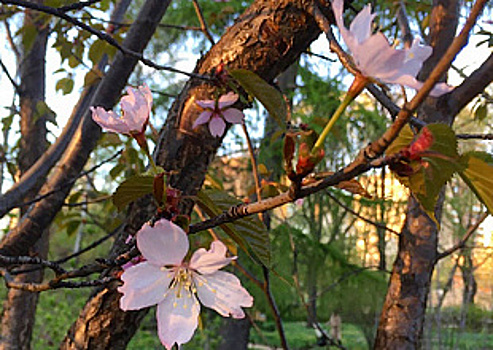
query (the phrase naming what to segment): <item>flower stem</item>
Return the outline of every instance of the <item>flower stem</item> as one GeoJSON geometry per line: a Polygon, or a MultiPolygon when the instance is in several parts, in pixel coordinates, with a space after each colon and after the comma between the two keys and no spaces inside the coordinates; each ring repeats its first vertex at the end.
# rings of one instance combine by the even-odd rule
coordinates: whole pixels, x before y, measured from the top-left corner
{"type": "Polygon", "coordinates": [[[132,133],[131,135],[137,142],[139,146],[143,151],[149,160],[149,163],[153,171],[154,175],[158,175],[158,170],[156,165],[150,153],[146,138],[144,132],[139,132],[141,133],[132,133]]]}
{"type": "Polygon", "coordinates": [[[346,108],[355,97],[349,96],[347,93],[343,101],[338,107],[328,122],[317,140],[314,145],[310,153],[314,156],[318,153],[319,149],[323,146],[324,142],[330,131],[336,122],[342,114],[346,108]]]}
{"type": "Polygon", "coordinates": [[[157,175],[158,173],[157,165],[156,164],[151,154],[150,153],[149,149],[146,143],[146,147],[143,148],[143,150],[145,154],[149,160],[149,163],[152,169],[154,174],[157,175]]]}
{"type": "Polygon", "coordinates": [[[317,140],[314,145],[311,151],[311,155],[313,156],[317,155],[319,150],[322,148],[323,144],[331,129],[350,103],[361,93],[368,82],[368,78],[361,75],[357,75],[345,96],[343,100],[334,113],[317,140]]]}

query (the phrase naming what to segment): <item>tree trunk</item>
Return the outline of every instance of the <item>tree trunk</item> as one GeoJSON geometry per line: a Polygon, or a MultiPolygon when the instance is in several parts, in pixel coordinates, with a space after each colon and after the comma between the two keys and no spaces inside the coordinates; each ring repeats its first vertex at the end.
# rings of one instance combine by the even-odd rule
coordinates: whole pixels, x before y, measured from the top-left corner
{"type": "MultiPolygon", "coordinates": [[[[223,62],[230,70],[240,68],[252,70],[266,80],[271,81],[295,60],[319,34],[319,30],[314,20],[302,8],[308,1],[293,2],[288,0],[278,1],[261,0],[254,3],[227,31],[219,42],[199,62],[195,70],[198,74],[208,74],[223,62]]],[[[210,98],[215,87],[201,80],[192,78],[186,85],[171,108],[166,123],[160,132],[160,136],[155,155],[157,163],[173,174],[170,178],[170,185],[181,190],[184,195],[194,195],[200,189],[208,167],[221,143],[221,139],[212,137],[205,128],[192,129],[193,123],[200,113],[199,108],[192,101],[199,99],[210,98]]],[[[112,332],[111,328],[120,329],[126,327],[124,313],[113,303],[100,306],[102,297],[117,301],[120,296],[113,285],[105,289],[97,292],[87,303],[78,320],[72,327],[61,348],[66,349],[76,349],[82,346],[96,343],[103,348],[108,348],[103,344],[111,344],[116,341],[111,338],[119,336],[118,331],[112,332]],[[106,324],[110,329],[104,333],[95,331],[89,332],[88,324],[106,324]],[[71,340],[72,334],[76,334],[85,341],[80,344],[71,340]]],[[[135,215],[149,218],[149,212],[136,205],[132,208],[135,215]]],[[[184,199],[181,209],[182,213],[189,213],[193,203],[184,199]]],[[[147,311],[142,310],[133,313],[140,314],[147,311]]],[[[139,320],[131,321],[132,327],[139,320]]]]}
{"type": "Polygon", "coordinates": [[[238,350],[243,350],[248,348],[248,343],[251,324],[249,318],[240,319],[236,319],[228,318],[226,322],[225,327],[221,328],[219,333],[222,339],[222,341],[219,346],[217,350],[229,350],[233,349],[238,350]]]}
{"type": "MultiPolygon", "coordinates": [[[[37,34],[31,47],[23,47],[23,54],[21,58],[20,67],[20,121],[21,137],[19,155],[19,168],[21,176],[31,167],[47,148],[46,132],[46,115],[41,115],[39,105],[45,101],[45,64],[46,46],[49,29],[48,25],[42,20],[37,19],[37,14],[26,9],[24,17],[24,26],[36,26],[37,34]]],[[[38,294],[14,289],[9,289],[7,297],[4,303],[1,324],[0,350],[12,349],[29,349],[34,325],[38,294]]],[[[46,231],[34,246],[29,250],[29,255],[46,258],[48,250],[48,235],[46,231]]],[[[18,275],[13,279],[19,283],[40,283],[43,278],[43,269],[18,275]]],[[[31,191],[24,200],[32,199],[36,194],[31,191]]]]}
{"type": "MultiPolygon", "coordinates": [[[[410,196],[405,222],[399,238],[398,254],[394,264],[384,305],[381,314],[374,349],[416,349],[421,347],[421,340],[425,316],[427,297],[429,293],[431,279],[437,254],[438,238],[438,230],[435,224],[422,209],[420,205],[414,197],[410,196]]],[[[425,79],[449,46],[453,39],[457,28],[459,3],[457,0],[434,0],[430,24],[430,34],[426,41],[434,48],[432,56],[426,61],[420,74],[419,79],[425,79]]],[[[428,98],[426,102],[420,109],[420,117],[428,123],[435,122],[451,124],[459,110],[450,111],[449,107],[451,95],[446,95],[438,99],[428,98]]],[[[438,200],[436,212],[441,212],[442,200],[438,200]]]]}
{"type": "Polygon", "coordinates": [[[374,349],[415,349],[420,347],[420,341],[425,314],[426,304],[434,263],[437,253],[437,232],[435,223],[422,211],[419,204],[413,197],[409,198],[407,217],[400,235],[398,255],[394,264],[387,294],[381,315],[374,349]]]}

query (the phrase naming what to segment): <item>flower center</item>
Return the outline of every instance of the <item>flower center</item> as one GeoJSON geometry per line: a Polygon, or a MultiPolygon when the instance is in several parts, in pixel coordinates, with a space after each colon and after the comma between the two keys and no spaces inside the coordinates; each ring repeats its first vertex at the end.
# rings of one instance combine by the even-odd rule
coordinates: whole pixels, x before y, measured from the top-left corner
{"type": "Polygon", "coordinates": [[[192,272],[186,267],[178,267],[174,274],[174,277],[169,290],[174,290],[176,294],[176,298],[181,298],[184,291],[186,295],[188,295],[196,293],[196,289],[192,277],[192,272]]]}

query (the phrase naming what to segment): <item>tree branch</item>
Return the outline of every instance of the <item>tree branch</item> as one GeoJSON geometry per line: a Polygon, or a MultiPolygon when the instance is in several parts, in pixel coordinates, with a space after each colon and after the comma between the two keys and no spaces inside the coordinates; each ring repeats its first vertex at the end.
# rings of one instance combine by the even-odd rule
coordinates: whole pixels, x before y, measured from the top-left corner
{"type": "MultiPolygon", "coordinates": [[[[46,177],[49,172],[62,155],[72,140],[75,133],[83,117],[89,108],[92,100],[97,89],[98,83],[85,88],[80,97],[79,100],[62,132],[55,142],[48,149],[29,169],[21,178],[18,182],[13,185],[7,192],[0,196],[0,217],[2,217],[12,209],[20,205],[27,192],[33,191],[33,189],[41,186],[40,180],[46,177]]],[[[130,2],[130,0],[119,1],[111,16],[111,19],[119,20],[123,17],[130,2]]],[[[97,70],[104,71],[107,64],[108,58],[105,54],[97,64],[97,70]]],[[[112,28],[107,28],[107,32],[112,32],[112,28]]]]}
{"type": "Polygon", "coordinates": [[[136,58],[145,65],[158,70],[164,70],[188,76],[206,80],[210,80],[210,77],[182,71],[169,66],[160,65],[144,57],[143,53],[134,51],[125,46],[118,43],[118,41],[108,34],[94,29],[83,22],[68,15],[64,12],[52,7],[42,5],[23,0],[0,0],[0,3],[22,6],[23,7],[46,13],[62,19],[96,36],[100,39],[117,48],[121,52],[126,55],[136,58]]]}
{"type": "MultiPolygon", "coordinates": [[[[112,107],[120,96],[120,91],[125,87],[127,80],[137,63],[137,59],[118,53],[110,68],[95,92],[94,99],[87,101],[87,107],[80,112],[85,118],[76,133],[73,137],[62,160],[63,167],[58,168],[49,180],[43,187],[42,193],[47,193],[56,189],[79,174],[96,144],[101,132],[101,128],[93,122],[88,107],[92,105],[98,105],[108,109],[112,107]]],[[[9,255],[22,255],[38,239],[43,229],[47,227],[63,204],[65,198],[69,191],[68,187],[47,199],[37,202],[33,207],[22,219],[19,223],[0,244],[0,254],[9,255]]],[[[122,45],[136,52],[142,52],[150,39],[165,12],[170,1],[156,0],[147,0],[133,25],[128,32],[122,45]]]]}
{"type": "Polygon", "coordinates": [[[469,227],[466,233],[458,243],[452,247],[438,254],[436,258],[436,261],[440,260],[450,255],[456,251],[464,247],[467,241],[472,235],[479,227],[484,220],[488,217],[489,213],[487,211],[482,214],[481,215],[474,224],[469,227]]]}
{"type": "Polygon", "coordinates": [[[482,93],[487,86],[493,82],[493,52],[484,63],[457,87],[451,92],[448,102],[449,107],[452,114],[456,114],[463,108],[476,96],[482,93]]]}

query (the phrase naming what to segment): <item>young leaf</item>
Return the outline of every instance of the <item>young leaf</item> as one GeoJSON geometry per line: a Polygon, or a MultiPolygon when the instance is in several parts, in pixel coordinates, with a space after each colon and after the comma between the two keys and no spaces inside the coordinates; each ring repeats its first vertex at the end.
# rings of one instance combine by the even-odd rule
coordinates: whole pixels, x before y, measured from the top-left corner
{"type": "Polygon", "coordinates": [[[120,210],[124,209],[126,205],[135,200],[147,194],[153,193],[154,176],[150,175],[137,175],[127,179],[121,183],[115,192],[112,197],[114,205],[120,210]]]}
{"type": "Polygon", "coordinates": [[[487,208],[490,214],[493,214],[493,157],[489,154],[481,152],[469,152],[461,156],[460,162],[465,168],[459,173],[462,178],[479,199],[487,208]]]}
{"type": "MultiPolygon", "coordinates": [[[[233,223],[224,224],[220,226],[228,236],[236,242],[240,248],[262,265],[270,267],[270,242],[268,233],[263,223],[259,220],[257,216],[249,216],[236,221],[233,223]]],[[[199,192],[198,197],[199,199],[198,204],[202,210],[207,213],[210,217],[215,216],[233,206],[240,203],[233,197],[229,196],[226,192],[213,189],[210,190],[203,190],[199,192]]]]}
{"type": "Polygon", "coordinates": [[[56,86],[56,91],[57,91],[61,90],[64,96],[65,95],[71,93],[73,89],[74,85],[74,80],[70,77],[66,77],[57,81],[56,86]]]}
{"type": "Polygon", "coordinates": [[[454,133],[450,127],[444,124],[430,124],[422,129],[419,134],[414,137],[410,128],[406,126],[398,137],[387,150],[387,154],[394,154],[399,153],[409,159],[398,164],[394,164],[393,170],[399,169],[402,170],[401,166],[406,167],[404,172],[396,171],[396,175],[400,182],[410,189],[430,216],[434,218],[434,209],[438,195],[442,187],[452,176],[456,172],[462,168],[458,160],[457,141],[454,133]]]}
{"type": "Polygon", "coordinates": [[[275,88],[269,84],[253,72],[243,69],[239,69],[228,72],[230,75],[237,80],[240,85],[251,95],[258,99],[267,110],[271,116],[273,116],[280,126],[284,126],[287,116],[287,109],[285,101],[282,94],[275,88]]]}

